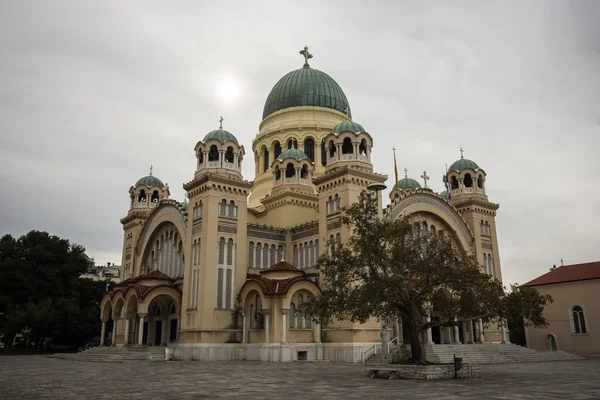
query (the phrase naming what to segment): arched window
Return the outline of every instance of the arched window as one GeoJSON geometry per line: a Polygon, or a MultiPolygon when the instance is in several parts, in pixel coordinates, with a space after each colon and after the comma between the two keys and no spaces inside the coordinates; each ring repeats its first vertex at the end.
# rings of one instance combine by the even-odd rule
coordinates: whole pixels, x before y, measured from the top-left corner
{"type": "Polygon", "coordinates": [[[334,158],[334,157],[336,153],[336,147],[333,141],[331,140],[329,143],[328,148],[329,154],[329,158],[334,158]]]}
{"type": "Polygon", "coordinates": [[[220,204],[219,211],[219,215],[222,216],[226,216],[227,214],[227,207],[228,209],[227,201],[224,199],[223,199],[220,204]]]}
{"type": "Polygon", "coordinates": [[[151,201],[154,203],[159,201],[159,194],[157,190],[154,190],[152,195],[151,197],[151,201]]]}
{"type": "Polygon", "coordinates": [[[275,170],[275,179],[278,180],[281,178],[281,171],[278,165],[277,167],[276,165],[275,170]]]}
{"type": "Polygon", "coordinates": [[[464,186],[469,188],[473,186],[473,181],[471,176],[468,172],[465,176],[464,181],[464,186]]]}
{"type": "Polygon", "coordinates": [[[291,329],[295,329],[296,325],[295,320],[296,319],[295,304],[292,302],[290,305],[290,313],[289,320],[290,318],[289,324],[290,322],[289,328],[291,329]]]}
{"type": "Polygon", "coordinates": [[[341,199],[338,194],[335,194],[334,201],[334,203],[335,211],[339,211],[341,207],[341,199]]]}
{"type": "Polygon", "coordinates": [[[259,242],[256,244],[256,248],[255,253],[256,251],[255,259],[255,263],[254,267],[257,268],[261,268],[261,258],[262,246],[260,242],[259,242]]]}
{"type": "Polygon", "coordinates": [[[435,235],[436,231],[436,227],[433,225],[430,226],[430,231],[432,235],[435,235]]]}
{"type": "Polygon", "coordinates": [[[366,157],[367,147],[366,140],[364,139],[362,139],[359,146],[359,154],[361,155],[365,155],[366,157]]]}
{"type": "Polygon", "coordinates": [[[480,232],[482,235],[485,234],[485,228],[483,220],[481,220],[480,223],[480,232]]]}
{"type": "Polygon", "coordinates": [[[255,329],[256,325],[256,317],[254,309],[254,305],[250,305],[250,329],[255,329]]]}
{"type": "Polygon", "coordinates": [[[427,222],[423,221],[422,224],[422,231],[425,235],[428,231],[428,226],[427,222]]]}
{"type": "Polygon", "coordinates": [[[305,258],[304,257],[303,245],[301,243],[298,247],[299,257],[299,268],[303,268],[305,267],[304,262],[305,258]]]}
{"type": "Polygon", "coordinates": [[[286,178],[290,178],[295,176],[295,169],[293,164],[292,163],[288,163],[286,167],[286,178]]]}
{"type": "Polygon", "coordinates": [[[491,231],[488,221],[486,221],[485,224],[485,232],[487,235],[491,235],[491,231]]]}
{"type": "Polygon", "coordinates": [[[200,151],[198,153],[199,164],[203,164],[204,162],[204,153],[201,148],[200,151]]]}
{"type": "Polygon", "coordinates": [[[319,255],[319,241],[317,240],[315,240],[315,264],[318,259],[319,255]]]}
{"type": "Polygon", "coordinates": [[[297,148],[297,140],[295,139],[289,139],[287,145],[287,149],[297,148]]]}
{"type": "Polygon", "coordinates": [[[329,250],[330,256],[335,250],[335,239],[333,234],[331,234],[329,238],[329,250]]]}
{"type": "Polygon", "coordinates": [[[483,189],[483,181],[484,183],[483,175],[481,174],[479,174],[478,179],[478,183],[477,181],[478,188],[483,189]]]}
{"type": "Polygon", "coordinates": [[[227,265],[233,265],[233,239],[228,239],[227,246],[227,265]]]}
{"type": "Polygon", "coordinates": [[[342,149],[342,154],[353,154],[353,145],[351,139],[348,137],[347,137],[343,140],[342,149]]]}
{"type": "Polygon", "coordinates": [[[212,161],[218,161],[219,159],[219,153],[216,145],[211,145],[208,156],[209,158],[209,162],[212,161]]]}
{"type": "Polygon", "coordinates": [[[307,268],[311,266],[309,256],[310,252],[309,251],[309,247],[308,243],[304,243],[304,254],[305,262],[304,267],[307,268]]]}
{"type": "Polygon", "coordinates": [[[327,160],[325,144],[324,139],[321,143],[321,162],[322,166],[326,166],[327,164],[327,160]]]}
{"type": "Polygon", "coordinates": [[[311,267],[315,265],[315,247],[312,241],[311,241],[309,245],[310,251],[310,259],[309,266],[311,267]]]}
{"type": "Polygon", "coordinates": [[[293,252],[294,265],[297,269],[299,267],[299,263],[298,262],[299,258],[298,251],[298,246],[296,245],[294,245],[293,252]]]}
{"type": "Polygon", "coordinates": [[[254,242],[250,241],[249,243],[249,247],[248,262],[250,268],[254,267],[254,242]]]}
{"type": "Polygon", "coordinates": [[[264,329],[264,316],[262,311],[262,307],[260,295],[256,295],[256,310],[255,314],[256,324],[255,329],[264,329]]]}
{"type": "Polygon", "coordinates": [[[580,305],[575,305],[571,308],[572,322],[573,320],[572,327],[572,333],[583,334],[587,333],[587,329],[586,324],[585,317],[583,309],[580,305]]]}
{"type": "Polygon", "coordinates": [[[339,250],[341,249],[342,242],[340,233],[337,233],[336,236],[336,249],[339,250]]]}
{"type": "Polygon", "coordinates": [[[279,245],[277,251],[277,260],[278,262],[282,260],[283,254],[283,246],[281,245],[279,245]]]}
{"type": "Polygon", "coordinates": [[[298,303],[297,310],[297,328],[301,330],[304,326],[303,321],[304,319],[302,314],[302,310],[303,298],[302,294],[299,294],[297,299],[298,303]]]}
{"type": "Polygon", "coordinates": [[[227,150],[225,154],[224,161],[228,163],[233,163],[234,161],[234,151],[232,146],[228,146],[230,147],[227,147],[227,150]]]}
{"type": "Polygon", "coordinates": [[[218,264],[224,264],[225,256],[225,240],[222,236],[219,241],[218,264]]]}
{"type": "Polygon", "coordinates": [[[313,163],[314,161],[314,140],[310,138],[306,138],[304,142],[304,152],[313,163]]]}
{"type": "Polygon", "coordinates": [[[458,189],[458,181],[454,175],[451,179],[451,188],[452,190],[457,189],[458,189]]]}
{"type": "Polygon", "coordinates": [[[304,164],[301,170],[301,176],[299,176],[303,179],[306,179],[308,176],[308,169],[306,164],[304,164]]]}
{"type": "Polygon", "coordinates": [[[263,152],[264,154],[264,172],[266,172],[268,170],[269,166],[269,152],[267,148],[265,147],[263,152]]]}
{"type": "Polygon", "coordinates": [[[277,140],[274,145],[274,159],[277,159],[281,153],[281,145],[277,140]]]}
{"type": "Polygon", "coordinates": [[[265,269],[269,267],[268,263],[269,261],[269,248],[268,244],[265,243],[263,247],[263,260],[262,264],[265,269]]]}
{"type": "Polygon", "coordinates": [[[495,273],[494,275],[493,262],[493,258],[491,254],[488,254],[488,263],[489,273],[490,277],[494,277],[495,273]]]}
{"type": "Polygon", "coordinates": [[[270,249],[270,264],[272,265],[276,263],[276,246],[273,244],[270,249]]]}
{"type": "Polygon", "coordinates": [[[145,190],[142,189],[138,197],[138,202],[142,203],[146,201],[146,195],[145,190]]]}
{"type": "Polygon", "coordinates": [[[232,200],[231,200],[229,205],[228,216],[233,218],[237,217],[236,212],[237,208],[234,201],[232,200]]]}

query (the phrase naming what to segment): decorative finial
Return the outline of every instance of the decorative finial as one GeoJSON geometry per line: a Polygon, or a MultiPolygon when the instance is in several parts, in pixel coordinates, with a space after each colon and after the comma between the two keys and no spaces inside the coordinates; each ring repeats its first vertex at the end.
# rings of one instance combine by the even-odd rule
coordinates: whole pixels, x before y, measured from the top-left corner
{"type": "Polygon", "coordinates": [[[280,262],[285,262],[285,252],[286,251],[282,250],[280,262]]]}
{"type": "Polygon", "coordinates": [[[185,192],[184,195],[184,202],[187,202],[187,192],[185,192]]]}
{"type": "Polygon", "coordinates": [[[561,266],[564,266],[564,263],[562,257],[561,260],[561,266]]]}
{"type": "Polygon", "coordinates": [[[421,177],[424,181],[424,188],[426,189],[428,188],[427,181],[431,178],[427,175],[426,171],[423,171],[423,175],[421,175],[421,177]]]}
{"type": "Polygon", "coordinates": [[[446,173],[448,171],[448,167],[447,163],[445,163],[445,167],[446,173]]]}
{"type": "Polygon", "coordinates": [[[152,176],[153,165],[151,165],[150,170],[150,174],[148,175],[152,176]]]}
{"type": "Polygon", "coordinates": [[[464,151],[462,147],[460,148],[461,158],[462,160],[464,157],[464,153],[463,155],[464,151]]]}
{"type": "Polygon", "coordinates": [[[348,108],[349,107],[345,107],[343,111],[346,115],[349,119],[350,117],[349,115],[350,111],[348,108]]]}
{"type": "Polygon", "coordinates": [[[311,66],[308,64],[308,60],[314,57],[313,56],[313,55],[309,53],[307,45],[306,47],[305,45],[304,49],[299,52],[300,54],[304,56],[305,60],[304,66],[302,67],[308,68],[311,66]]]}
{"type": "Polygon", "coordinates": [[[408,171],[406,167],[404,169],[405,174],[405,178],[409,177],[408,176],[407,173],[408,171]]]}
{"type": "Polygon", "coordinates": [[[219,129],[222,130],[223,128],[222,121],[223,123],[223,117],[221,116],[219,120],[219,129]]]}

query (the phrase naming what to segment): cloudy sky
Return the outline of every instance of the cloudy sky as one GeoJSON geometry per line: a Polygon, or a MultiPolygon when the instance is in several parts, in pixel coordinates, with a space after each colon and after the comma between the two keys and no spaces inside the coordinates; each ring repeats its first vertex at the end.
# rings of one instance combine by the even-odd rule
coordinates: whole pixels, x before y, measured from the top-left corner
{"type": "MultiPolygon", "coordinates": [[[[20,235],[32,229],[45,230],[85,246],[98,262],[121,262],[122,230],[119,220],[128,211],[128,188],[154,164],[154,174],[171,186],[172,198],[183,200],[182,184],[192,178],[195,166],[194,145],[224,117],[224,124],[248,150],[260,124],[264,102],[272,86],[286,73],[302,66],[301,48],[307,44],[314,55],[310,65],[331,75],[343,88],[351,104],[354,118],[374,136],[375,169],[394,178],[391,147],[395,146],[400,170],[408,166],[410,176],[417,179],[427,169],[434,190],[441,191],[444,166],[460,157],[459,148],[488,172],[487,187],[490,200],[500,204],[497,218],[500,253],[505,283],[524,282],[541,274],[562,258],[566,264],[599,260],[600,226],[599,148],[600,142],[600,1],[427,1],[317,1],[289,2],[49,0],[0,1],[0,234],[20,235]]],[[[248,156],[244,165],[245,179],[253,180],[253,162],[248,156]]]]}

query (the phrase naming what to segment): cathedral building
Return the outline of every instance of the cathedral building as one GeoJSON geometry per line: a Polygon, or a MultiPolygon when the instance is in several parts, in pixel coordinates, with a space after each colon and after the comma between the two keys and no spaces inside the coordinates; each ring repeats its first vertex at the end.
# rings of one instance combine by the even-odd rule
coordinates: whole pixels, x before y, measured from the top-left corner
{"type": "MultiPolygon", "coordinates": [[[[291,361],[304,359],[356,362],[381,341],[379,321],[373,319],[363,324],[340,320],[323,327],[303,315],[303,305],[319,292],[319,277],[314,265],[329,243],[341,245],[351,233],[340,221],[341,208],[354,203],[369,184],[386,182],[387,176],[373,171],[372,159],[376,136],[352,119],[350,104],[341,87],[329,75],[308,65],[312,55],[304,48],[304,66],[281,77],[269,94],[264,105],[262,122],[250,150],[255,166],[255,181],[247,181],[242,174],[242,163],[248,161],[245,147],[221,124],[195,144],[196,169],[184,186],[188,198],[181,203],[170,198],[170,189],[152,171],[129,188],[130,208],[121,222],[124,230],[121,281],[104,296],[101,306],[102,340],[109,335],[116,346],[134,345],[165,346],[174,359],[291,361]]],[[[488,275],[502,279],[495,222],[498,205],[487,200],[485,171],[474,162],[464,158],[460,158],[449,167],[444,179],[448,191],[438,194],[429,189],[427,172],[422,173],[423,187],[415,179],[396,177],[387,207],[381,206],[386,217],[414,216],[421,229],[451,236],[458,245],[475,254],[488,275]]],[[[432,343],[500,342],[499,329],[475,323],[455,328],[433,328],[428,335],[432,343]]],[[[390,326],[388,337],[403,342],[401,321],[390,326]]]]}

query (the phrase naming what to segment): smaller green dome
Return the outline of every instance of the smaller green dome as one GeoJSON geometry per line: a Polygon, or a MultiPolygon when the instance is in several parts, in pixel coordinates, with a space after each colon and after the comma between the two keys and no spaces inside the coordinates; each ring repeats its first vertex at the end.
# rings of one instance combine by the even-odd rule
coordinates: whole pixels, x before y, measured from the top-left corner
{"type": "Polygon", "coordinates": [[[149,187],[157,186],[161,188],[164,188],[165,186],[160,179],[159,179],[152,175],[149,175],[139,179],[136,183],[135,186],[143,185],[149,187]]]}
{"type": "Polygon", "coordinates": [[[338,134],[344,131],[351,131],[355,133],[364,132],[365,132],[364,128],[359,124],[353,121],[348,120],[343,122],[334,127],[331,133],[338,134]]]}
{"type": "Polygon", "coordinates": [[[233,141],[237,144],[239,144],[236,137],[231,133],[228,131],[222,129],[218,129],[210,132],[204,137],[203,142],[206,142],[211,139],[216,139],[223,143],[227,141],[233,141]]]}
{"type": "Polygon", "coordinates": [[[473,161],[468,159],[461,158],[453,163],[449,168],[449,171],[456,171],[461,172],[462,170],[469,169],[476,171],[480,169],[478,165],[473,161]]]}
{"type": "Polygon", "coordinates": [[[303,152],[297,149],[293,148],[292,148],[282,152],[278,157],[277,160],[282,161],[288,158],[293,158],[297,160],[308,159],[309,157],[303,152]]]}
{"type": "Polygon", "coordinates": [[[421,188],[421,185],[416,180],[406,177],[402,179],[392,188],[402,190],[406,188],[410,188],[414,189],[421,188]]]}
{"type": "Polygon", "coordinates": [[[189,207],[189,203],[187,201],[183,201],[185,202],[181,203],[181,209],[184,211],[188,211],[189,207]]]}

